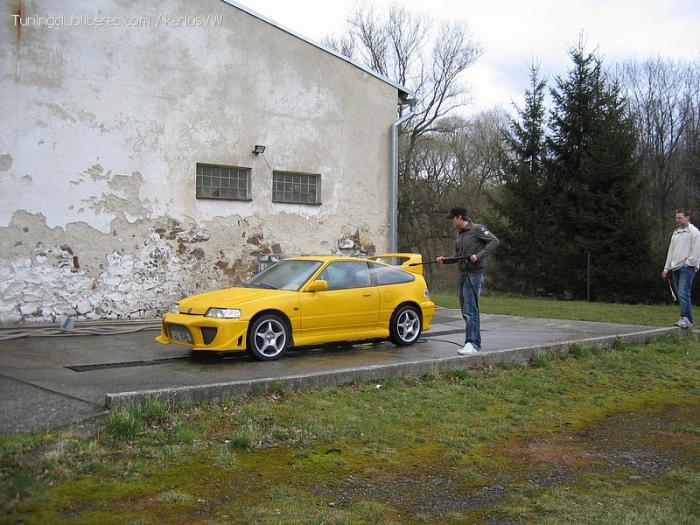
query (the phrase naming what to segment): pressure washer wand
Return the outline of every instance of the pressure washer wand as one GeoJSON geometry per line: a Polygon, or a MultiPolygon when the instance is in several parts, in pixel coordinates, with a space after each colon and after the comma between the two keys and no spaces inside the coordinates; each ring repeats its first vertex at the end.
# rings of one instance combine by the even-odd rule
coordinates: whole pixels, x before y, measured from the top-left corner
{"type": "MultiPolygon", "coordinates": [[[[466,279],[472,292],[476,307],[477,313],[479,312],[479,298],[477,292],[472,283],[471,278],[466,279]]],[[[458,256],[454,257],[444,257],[442,263],[447,264],[456,262],[460,260],[468,260],[472,256],[458,256]]],[[[435,264],[439,261],[435,260],[433,261],[424,262],[418,263],[412,263],[407,266],[425,265],[430,264],[435,264]]]]}
{"type": "MultiPolygon", "coordinates": [[[[460,256],[456,257],[443,257],[443,264],[448,264],[456,262],[460,260],[465,260],[470,258],[472,256],[460,256]]],[[[433,264],[437,264],[438,262],[436,259],[431,261],[416,263],[411,263],[407,266],[413,266],[433,264]]]]}

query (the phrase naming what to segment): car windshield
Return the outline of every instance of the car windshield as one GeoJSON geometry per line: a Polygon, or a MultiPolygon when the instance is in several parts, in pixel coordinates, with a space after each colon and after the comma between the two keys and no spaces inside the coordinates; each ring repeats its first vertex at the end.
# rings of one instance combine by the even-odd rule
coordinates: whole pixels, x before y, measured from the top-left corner
{"type": "Polygon", "coordinates": [[[322,264],[320,261],[306,260],[282,260],[269,267],[244,284],[246,286],[297,291],[322,264]]]}

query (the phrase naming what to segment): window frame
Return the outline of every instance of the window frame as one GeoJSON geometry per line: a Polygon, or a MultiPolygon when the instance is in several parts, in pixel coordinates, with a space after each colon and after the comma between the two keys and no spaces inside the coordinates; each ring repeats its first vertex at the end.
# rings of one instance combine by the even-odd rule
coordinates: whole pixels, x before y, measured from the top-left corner
{"type": "MultiPolygon", "coordinates": [[[[225,165],[196,162],[195,187],[195,199],[223,201],[230,201],[247,202],[252,201],[252,167],[225,165]],[[246,186],[245,191],[245,197],[227,197],[207,195],[200,195],[200,189],[205,187],[199,184],[201,178],[213,175],[200,174],[200,168],[213,168],[221,170],[236,170],[243,173],[245,177],[246,186]]],[[[231,180],[229,173],[229,184],[231,180]]],[[[231,190],[230,186],[226,189],[231,190]]]]}
{"type": "MultiPolygon", "coordinates": [[[[295,171],[273,170],[272,177],[272,202],[277,203],[317,206],[322,205],[321,192],[321,174],[317,173],[310,173],[295,171]],[[314,178],[315,180],[315,197],[314,202],[307,202],[299,200],[288,200],[276,197],[278,193],[275,187],[278,182],[285,184],[295,184],[295,181],[278,181],[277,176],[296,176],[314,178]]],[[[282,191],[283,197],[286,192],[282,191]]],[[[299,184],[303,184],[301,180],[299,184]]]]}

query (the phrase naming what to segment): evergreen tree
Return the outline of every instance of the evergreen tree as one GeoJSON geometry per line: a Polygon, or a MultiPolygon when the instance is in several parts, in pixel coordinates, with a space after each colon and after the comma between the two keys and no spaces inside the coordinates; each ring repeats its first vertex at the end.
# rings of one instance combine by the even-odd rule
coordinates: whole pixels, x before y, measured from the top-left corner
{"type": "Polygon", "coordinates": [[[557,227],[551,232],[552,247],[549,289],[562,295],[585,299],[587,290],[587,255],[591,256],[591,298],[614,300],[638,300],[644,298],[640,280],[647,280],[651,277],[648,225],[642,199],[643,182],[635,158],[636,134],[633,123],[625,111],[625,105],[619,86],[609,80],[603,71],[601,60],[592,53],[586,53],[581,43],[569,52],[573,65],[566,78],[558,77],[551,93],[554,105],[550,117],[551,136],[547,139],[547,147],[551,154],[546,164],[547,184],[552,197],[550,211],[557,227]]]}
{"type": "Polygon", "coordinates": [[[539,68],[534,64],[530,69],[530,88],[526,91],[524,108],[517,110],[518,118],[512,119],[504,138],[508,150],[503,157],[502,169],[504,182],[497,197],[493,199],[494,206],[501,218],[498,230],[503,242],[499,250],[500,254],[497,260],[499,265],[502,285],[512,290],[529,293],[536,293],[542,290],[546,282],[547,268],[548,236],[547,231],[552,226],[546,178],[544,168],[546,155],[545,142],[545,117],[544,92],[547,82],[539,77],[539,68]]]}

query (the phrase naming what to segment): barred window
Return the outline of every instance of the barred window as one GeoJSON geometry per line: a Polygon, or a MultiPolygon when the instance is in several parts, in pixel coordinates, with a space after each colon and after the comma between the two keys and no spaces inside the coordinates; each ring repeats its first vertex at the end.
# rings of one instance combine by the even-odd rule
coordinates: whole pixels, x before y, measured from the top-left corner
{"type": "Polygon", "coordinates": [[[197,164],[196,179],[196,197],[204,199],[245,200],[251,200],[251,168],[220,166],[201,164],[197,164]]]}
{"type": "Polygon", "coordinates": [[[272,198],[274,202],[278,202],[304,204],[320,204],[320,174],[306,174],[300,173],[275,171],[273,174],[273,191],[272,198]]]}

